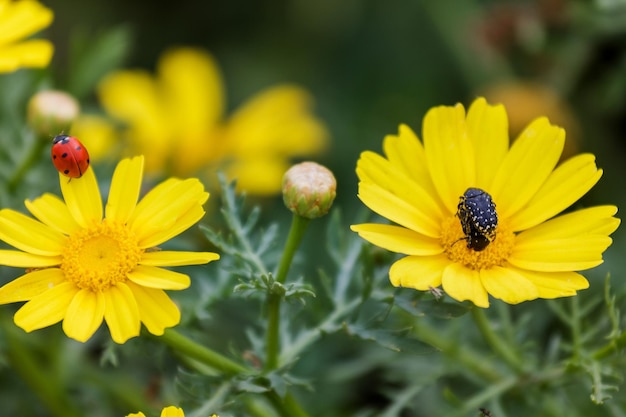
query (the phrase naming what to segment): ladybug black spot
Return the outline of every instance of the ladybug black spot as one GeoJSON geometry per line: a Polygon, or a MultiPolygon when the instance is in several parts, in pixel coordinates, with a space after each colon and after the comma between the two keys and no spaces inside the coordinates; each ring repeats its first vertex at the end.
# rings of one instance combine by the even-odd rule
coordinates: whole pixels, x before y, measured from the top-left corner
{"type": "Polygon", "coordinates": [[[63,158],[67,158],[68,154],[69,153],[64,153],[60,156],[63,158]]]}

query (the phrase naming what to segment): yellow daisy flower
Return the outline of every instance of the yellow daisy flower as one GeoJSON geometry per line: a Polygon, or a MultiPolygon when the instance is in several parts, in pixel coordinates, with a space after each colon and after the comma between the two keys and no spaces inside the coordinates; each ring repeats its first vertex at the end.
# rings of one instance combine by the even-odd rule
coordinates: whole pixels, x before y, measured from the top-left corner
{"type": "Polygon", "coordinates": [[[50,61],[53,51],[53,46],[49,41],[41,39],[23,40],[50,25],[53,19],[53,12],[36,1],[30,0],[15,1],[9,0],[0,0],[0,72],[11,72],[23,67],[46,67],[50,61]]]}
{"type": "Polygon", "coordinates": [[[588,288],[588,281],[579,272],[603,263],[602,254],[612,242],[609,236],[619,225],[614,205],[591,207],[554,217],[577,201],[596,184],[602,174],[591,154],[577,155],[557,166],[565,141],[565,131],[542,118],[534,119],[509,148],[507,116],[503,105],[491,106],[479,97],[466,112],[462,105],[432,108],[423,120],[423,145],[409,127],[401,125],[397,136],[386,136],[383,146],[386,157],[366,150],[358,160],[359,197],[370,209],[398,225],[363,224],[351,226],[364,239],[387,250],[408,255],[393,264],[389,272],[392,285],[424,290],[442,286],[446,293],[458,301],[469,300],[479,307],[489,307],[488,294],[511,304],[538,298],[553,298],[575,295],[577,290],[588,288]]]}
{"type": "Polygon", "coordinates": [[[223,81],[216,62],[211,55],[202,50],[190,48],[178,48],[165,53],[158,63],[156,77],[142,70],[131,70],[116,72],[105,78],[99,87],[99,98],[106,111],[126,124],[128,139],[134,151],[145,154],[150,165],[145,168],[149,172],[157,172],[166,167],[176,175],[186,175],[218,165],[225,169],[231,178],[237,178],[239,188],[258,195],[279,193],[282,175],[289,167],[291,158],[318,154],[326,147],[327,133],[324,125],[311,113],[312,99],[306,91],[294,85],[279,85],[261,92],[247,101],[230,116],[226,117],[223,81]]]}
{"type": "MultiPolygon", "coordinates": [[[[162,411],[160,417],[184,417],[184,413],[182,409],[174,406],[168,406],[170,407],[165,407],[162,411]]],[[[132,413],[127,415],[126,417],[146,417],[144,413],[143,412],[139,412],[137,413],[132,413]]],[[[220,417],[214,414],[210,416],[213,417],[220,417]]]]}
{"type": "Polygon", "coordinates": [[[165,328],[176,325],[180,320],[180,311],[163,290],[181,290],[191,285],[189,276],[159,267],[204,264],[219,258],[216,253],[155,250],[156,246],[174,237],[199,221],[204,215],[203,205],[209,196],[197,179],[168,179],[152,189],[138,202],[143,172],[144,157],[122,160],[117,166],[112,179],[104,216],[99,187],[92,169],[88,169],[80,179],[69,179],[59,174],[64,201],[52,194],[45,194],[34,200],[26,200],[25,205],[35,219],[10,209],[0,210],[0,239],[19,250],[0,250],[0,264],[15,267],[28,268],[27,273],[0,288],[0,304],[27,301],[14,315],[15,324],[29,332],[63,321],[63,330],[67,336],[82,342],[89,339],[105,319],[113,340],[119,344],[139,334],[142,322],[151,334],[162,335],[165,328]]]}

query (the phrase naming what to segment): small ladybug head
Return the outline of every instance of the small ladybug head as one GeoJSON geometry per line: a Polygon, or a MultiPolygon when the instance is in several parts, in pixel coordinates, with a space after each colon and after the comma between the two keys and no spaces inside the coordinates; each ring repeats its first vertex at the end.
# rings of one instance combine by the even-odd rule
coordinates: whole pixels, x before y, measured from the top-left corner
{"type": "Polygon", "coordinates": [[[53,144],[62,143],[66,143],[68,142],[70,137],[67,135],[62,134],[55,136],[53,139],[53,144]]]}

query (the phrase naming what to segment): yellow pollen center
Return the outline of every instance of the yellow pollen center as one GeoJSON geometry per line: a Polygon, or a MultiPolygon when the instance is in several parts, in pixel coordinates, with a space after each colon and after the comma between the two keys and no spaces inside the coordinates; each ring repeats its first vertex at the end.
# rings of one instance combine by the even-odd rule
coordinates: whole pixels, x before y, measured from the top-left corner
{"type": "Polygon", "coordinates": [[[485,249],[481,251],[477,251],[467,247],[467,242],[461,226],[460,219],[456,216],[452,216],[443,220],[441,242],[445,253],[451,261],[461,264],[470,269],[477,270],[488,269],[494,266],[502,266],[511,254],[514,246],[515,235],[506,222],[499,218],[495,239],[487,245],[485,249]]]}
{"type": "Polygon", "coordinates": [[[139,248],[137,240],[133,233],[125,225],[105,220],[100,223],[95,223],[91,226],[80,230],[70,235],[62,257],[61,269],[67,279],[81,289],[89,289],[95,292],[103,291],[112,286],[127,279],[127,274],[136,267],[142,256],[143,250],[139,248]]]}

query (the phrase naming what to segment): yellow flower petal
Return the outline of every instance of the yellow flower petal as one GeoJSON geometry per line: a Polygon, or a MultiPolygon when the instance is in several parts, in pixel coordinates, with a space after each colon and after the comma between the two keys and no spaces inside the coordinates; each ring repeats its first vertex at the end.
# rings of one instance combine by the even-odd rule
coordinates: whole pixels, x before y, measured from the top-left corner
{"type": "Polygon", "coordinates": [[[190,227],[201,219],[204,215],[204,211],[201,205],[207,200],[209,194],[205,192],[202,184],[196,179],[190,179],[183,181],[166,181],[152,190],[137,206],[133,215],[129,221],[132,230],[136,233],[140,247],[145,248],[155,246],[175,236],[190,227]],[[151,203],[146,205],[145,201],[151,203]]]}
{"type": "Polygon", "coordinates": [[[412,256],[408,256],[397,261],[391,266],[389,273],[391,284],[397,287],[403,287],[412,288],[425,291],[431,288],[435,288],[441,285],[442,274],[444,270],[450,263],[446,256],[442,255],[424,257],[412,256]]]}
{"type": "Polygon", "coordinates": [[[151,229],[146,229],[146,232],[140,235],[139,246],[142,248],[152,248],[178,235],[192,226],[202,219],[205,213],[202,207],[197,205],[176,218],[174,222],[166,224],[163,224],[162,229],[158,230],[151,229]]]}
{"type": "Polygon", "coordinates": [[[36,1],[11,1],[3,7],[2,14],[0,17],[0,44],[7,44],[29,36],[49,26],[52,21],[54,16],[52,11],[36,1]]]}
{"type": "Polygon", "coordinates": [[[141,326],[139,310],[133,293],[125,283],[120,283],[104,292],[106,308],[104,316],[112,338],[116,343],[121,344],[131,338],[139,335],[141,326]]]}
{"type": "Polygon", "coordinates": [[[4,304],[23,301],[27,301],[51,289],[65,281],[63,273],[57,268],[45,268],[47,269],[38,270],[28,273],[9,282],[0,288],[0,304],[4,304]]]}
{"type": "Polygon", "coordinates": [[[514,230],[519,231],[535,226],[561,212],[579,199],[591,189],[601,177],[602,173],[595,165],[595,157],[591,154],[581,154],[563,163],[552,173],[544,184],[523,209],[516,213],[510,220],[514,230]]]}
{"type": "Polygon", "coordinates": [[[48,41],[41,39],[35,39],[16,44],[0,46],[0,72],[12,72],[22,67],[39,68],[47,67],[52,57],[54,49],[53,45],[48,41]]]}
{"type": "Polygon", "coordinates": [[[284,157],[271,155],[263,155],[249,158],[240,158],[228,165],[225,171],[229,179],[237,180],[237,191],[263,196],[269,196],[281,192],[283,174],[290,168],[290,165],[284,157]]]}
{"type": "Polygon", "coordinates": [[[170,197],[174,194],[174,190],[179,186],[182,180],[175,178],[168,178],[168,179],[159,183],[146,194],[138,203],[128,223],[138,223],[137,218],[139,218],[144,222],[148,221],[151,216],[157,211],[154,207],[160,203],[162,204],[162,200],[170,197]]]}
{"type": "Polygon", "coordinates": [[[581,274],[574,272],[541,272],[531,271],[523,269],[519,269],[512,267],[511,269],[524,276],[535,285],[538,291],[538,297],[548,299],[577,295],[576,292],[589,287],[589,282],[581,274]]]}
{"type": "Polygon", "coordinates": [[[80,227],[75,221],[65,203],[58,197],[52,194],[47,193],[31,201],[26,199],[25,204],[30,213],[43,223],[48,226],[64,234],[68,235],[75,231],[80,227]]]}
{"type": "Polygon", "coordinates": [[[0,239],[19,249],[37,255],[56,257],[62,253],[66,237],[60,233],[45,225],[33,219],[18,212],[8,209],[4,209],[0,211],[0,239]]]}
{"type": "Polygon", "coordinates": [[[519,273],[515,270],[508,268],[496,266],[488,269],[480,270],[479,274],[483,285],[489,294],[510,304],[517,304],[521,302],[535,299],[539,296],[539,292],[535,284],[524,275],[519,273]]]}
{"type": "Polygon", "coordinates": [[[488,294],[481,281],[479,271],[469,269],[457,263],[451,263],[443,270],[442,283],[444,291],[451,297],[459,301],[463,301],[468,300],[474,303],[476,306],[485,308],[489,307],[488,294]]]}
{"type": "MultiPolygon", "coordinates": [[[[222,117],[224,105],[224,96],[222,78],[217,65],[212,56],[203,50],[191,48],[177,48],[164,53],[158,62],[158,79],[164,96],[163,103],[167,108],[168,115],[172,119],[184,138],[193,136],[186,133],[204,132],[209,128],[216,125],[222,117]]],[[[179,140],[175,146],[182,145],[179,140]]]]}
{"type": "Polygon", "coordinates": [[[136,413],[132,413],[127,415],[126,417],[146,417],[144,413],[140,412],[136,413]]]}
{"type": "Polygon", "coordinates": [[[473,144],[475,150],[476,180],[474,186],[483,189],[490,190],[493,179],[509,148],[508,123],[505,107],[501,105],[489,106],[484,98],[478,98],[472,104],[468,110],[467,117],[467,133],[473,144]]]}
{"type": "Polygon", "coordinates": [[[414,181],[402,171],[393,166],[390,162],[381,156],[371,152],[363,152],[357,164],[357,174],[362,182],[380,185],[382,188],[400,198],[423,213],[424,217],[431,220],[432,228],[438,228],[444,213],[448,215],[452,214],[448,208],[444,208],[439,202],[433,199],[426,189],[414,181]]]}
{"type": "Polygon", "coordinates": [[[227,134],[231,142],[231,150],[236,157],[251,156],[266,153],[277,155],[292,156],[308,155],[318,153],[326,147],[328,136],[325,126],[312,115],[311,110],[313,99],[307,91],[295,85],[278,85],[264,90],[252,97],[236,110],[227,123],[227,134]]]}
{"type": "Polygon", "coordinates": [[[79,289],[69,282],[64,282],[44,292],[30,300],[15,313],[14,320],[15,324],[28,332],[49,326],[59,322],[65,318],[68,307],[71,301],[79,289]]]}
{"type": "Polygon", "coordinates": [[[63,329],[66,335],[71,338],[81,342],[87,341],[101,325],[103,320],[105,308],[105,300],[102,292],[95,292],[88,290],[79,290],[72,299],[68,307],[63,323],[63,329]]]}
{"type": "Polygon", "coordinates": [[[487,190],[492,196],[497,208],[499,216],[503,218],[511,217],[519,210],[526,205],[544,183],[556,165],[562,152],[565,140],[565,133],[563,129],[549,124],[547,118],[538,118],[530,124],[513,144],[501,165],[495,178],[491,189],[487,190]]]}
{"type": "Polygon", "coordinates": [[[398,135],[387,135],[383,142],[383,149],[391,165],[402,171],[422,187],[430,197],[439,207],[438,212],[442,213],[450,211],[440,200],[432,180],[427,164],[425,151],[422,144],[411,128],[401,123],[398,129],[398,135]]]}
{"type": "Polygon", "coordinates": [[[162,335],[165,328],[174,326],[180,322],[180,311],[176,305],[167,295],[164,291],[145,287],[129,282],[128,285],[136,299],[142,322],[151,334],[158,335],[162,335]]]}
{"type": "Polygon", "coordinates": [[[401,253],[409,255],[418,255],[423,256],[436,255],[443,252],[443,248],[439,240],[427,237],[406,228],[391,225],[379,224],[362,224],[351,226],[351,230],[355,231],[364,239],[375,245],[393,252],[401,253]]]}
{"type": "Polygon", "coordinates": [[[408,203],[397,196],[375,184],[371,183],[360,182],[358,196],[365,205],[375,212],[398,224],[422,234],[437,239],[440,235],[440,228],[442,227],[424,212],[414,205],[408,203]]]}
{"type": "Polygon", "coordinates": [[[512,254],[507,260],[513,265],[519,268],[537,271],[553,272],[578,271],[592,268],[603,263],[602,254],[613,241],[609,236],[591,235],[568,238],[546,240],[534,239],[520,244],[516,244],[512,254]]]}
{"type": "Polygon", "coordinates": [[[82,177],[69,179],[61,174],[59,175],[61,190],[68,208],[72,216],[81,227],[88,227],[92,222],[102,220],[103,210],[101,196],[98,184],[94,173],[93,168],[89,167],[82,177]]]}
{"type": "Polygon", "coordinates": [[[139,202],[129,221],[131,228],[137,235],[140,241],[145,237],[172,226],[177,223],[179,217],[189,210],[202,204],[208,199],[208,193],[204,192],[204,186],[196,179],[181,180],[171,179],[165,181],[154,188],[139,202]]]}
{"type": "Polygon", "coordinates": [[[156,251],[154,252],[145,252],[142,257],[140,264],[150,266],[175,266],[194,265],[205,264],[220,258],[218,254],[210,252],[196,252],[174,251],[156,251]]]}
{"type": "Polygon", "coordinates": [[[9,250],[0,250],[0,265],[23,268],[42,268],[60,265],[62,260],[61,254],[55,256],[39,255],[19,251],[9,250]]]}
{"type": "MultiPolygon", "coordinates": [[[[423,146],[417,136],[409,126],[401,124],[398,129],[398,135],[388,135],[384,138],[383,147],[386,156],[389,161],[390,165],[403,172],[409,177],[429,191],[434,190],[426,162],[426,155],[423,146]]],[[[434,195],[432,191],[429,195],[434,195]]]]}
{"type": "Polygon", "coordinates": [[[146,71],[119,71],[108,76],[98,85],[98,92],[101,103],[108,113],[134,127],[135,133],[139,133],[142,138],[152,136],[157,139],[154,144],[157,148],[169,145],[162,140],[171,132],[165,112],[161,105],[161,99],[155,82],[146,71]]]}
{"type": "Polygon", "coordinates": [[[524,231],[516,236],[516,244],[523,245],[534,240],[548,240],[568,238],[572,238],[580,236],[599,235],[608,235],[614,232],[620,224],[620,220],[613,217],[617,212],[617,207],[608,205],[603,206],[597,206],[576,211],[559,216],[532,228],[524,231]]]}
{"type": "Polygon", "coordinates": [[[475,184],[475,160],[473,144],[467,134],[464,107],[459,104],[453,107],[441,106],[429,110],[424,119],[423,126],[423,138],[428,167],[439,195],[444,204],[450,210],[457,207],[459,198],[469,186],[475,184]]]}
{"type": "Polygon", "coordinates": [[[190,279],[188,275],[156,267],[140,265],[138,265],[133,271],[128,274],[128,278],[135,283],[145,287],[172,290],[181,290],[189,287],[190,283],[190,279]]]}
{"type": "Polygon", "coordinates": [[[106,218],[117,221],[121,223],[127,223],[135,208],[139,195],[142,180],[144,157],[141,156],[130,159],[123,159],[117,166],[113,175],[108,199],[105,211],[106,218]]]}
{"type": "Polygon", "coordinates": [[[98,87],[98,95],[101,103],[108,113],[127,124],[130,130],[129,135],[132,139],[133,151],[138,150],[146,156],[146,171],[158,169],[166,163],[170,156],[172,145],[172,136],[177,127],[172,124],[164,104],[158,86],[150,74],[144,71],[119,71],[105,77],[98,87]]]}
{"type": "Polygon", "coordinates": [[[182,409],[174,406],[168,406],[170,407],[165,407],[162,411],[160,417],[184,417],[184,413],[182,409]]]}

